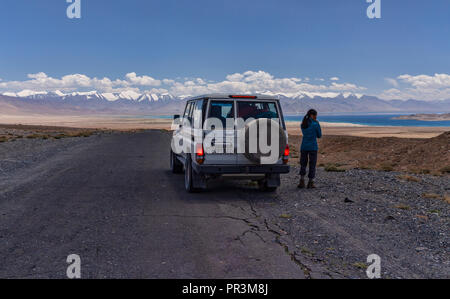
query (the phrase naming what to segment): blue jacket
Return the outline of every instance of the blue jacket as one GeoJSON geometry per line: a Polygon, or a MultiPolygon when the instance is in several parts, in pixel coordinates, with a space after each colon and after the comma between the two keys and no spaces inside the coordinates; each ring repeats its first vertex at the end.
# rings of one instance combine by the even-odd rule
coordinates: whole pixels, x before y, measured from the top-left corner
{"type": "Polygon", "coordinates": [[[318,146],[317,139],[322,137],[322,133],[320,124],[316,121],[312,120],[310,120],[310,124],[308,128],[304,130],[302,127],[303,139],[301,149],[301,151],[318,151],[318,146]]]}

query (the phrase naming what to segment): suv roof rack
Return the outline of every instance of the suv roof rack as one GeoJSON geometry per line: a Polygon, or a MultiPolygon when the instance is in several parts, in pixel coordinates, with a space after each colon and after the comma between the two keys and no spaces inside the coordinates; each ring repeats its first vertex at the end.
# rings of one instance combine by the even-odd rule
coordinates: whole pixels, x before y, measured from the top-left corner
{"type": "Polygon", "coordinates": [[[279,100],[279,96],[274,96],[255,94],[245,94],[241,95],[237,94],[204,94],[206,95],[202,95],[189,98],[189,100],[204,99],[226,99],[235,98],[250,99],[271,100],[279,100]]]}

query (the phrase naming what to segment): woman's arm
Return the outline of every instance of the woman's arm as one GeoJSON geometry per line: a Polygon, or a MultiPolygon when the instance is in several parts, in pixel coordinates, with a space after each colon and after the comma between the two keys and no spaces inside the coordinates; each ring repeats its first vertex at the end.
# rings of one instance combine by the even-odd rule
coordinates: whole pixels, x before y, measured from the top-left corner
{"type": "Polygon", "coordinates": [[[316,130],[317,138],[320,138],[318,139],[322,138],[322,132],[321,127],[319,122],[317,122],[316,125],[316,130]]]}

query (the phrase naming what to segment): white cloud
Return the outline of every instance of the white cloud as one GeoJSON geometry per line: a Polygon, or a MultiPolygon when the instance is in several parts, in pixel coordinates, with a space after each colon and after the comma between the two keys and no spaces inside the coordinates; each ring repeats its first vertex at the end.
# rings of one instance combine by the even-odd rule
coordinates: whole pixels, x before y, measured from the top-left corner
{"type": "Polygon", "coordinates": [[[338,81],[341,79],[338,77],[331,77],[330,80],[333,81],[338,81]]]}
{"type": "Polygon", "coordinates": [[[106,93],[129,91],[139,92],[170,93],[176,96],[185,96],[209,93],[270,93],[274,94],[281,93],[290,96],[302,93],[312,93],[318,95],[322,94],[358,92],[365,90],[365,88],[352,83],[345,83],[339,84],[335,82],[329,85],[321,82],[317,84],[309,83],[309,78],[277,78],[269,73],[262,71],[248,71],[246,72],[227,75],[223,81],[213,81],[201,78],[156,79],[146,75],[139,76],[134,72],[126,74],[123,79],[98,78],[80,74],[72,74],[57,78],[53,78],[42,72],[28,75],[28,80],[0,82],[0,92],[19,92],[23,90],[40,91],[54,91],[59,90],[64,92],[85,91],[95,90],[106,93]]]}
{"type": "Polygon", "coordinates": [[[396,79],[389,78],[385,78],[385,81],[391,85],[395,87],[399,87],[397,86],[399,85],[396,79]]]}
{"type": "Polygon", "coordinates": [[[136,85],[145,86],[159,86],[161,85],[161,81],[159,80],[157,80],[149,76],[136,76],[138,75],[134,72],[126,74],[126,77],[132,84],[136,85]]]}
{"type": "Polygon", "coordinates": [[[450,99],[450,75],[446,74],[436,74],[432,76],[428,75],[418,75],[414,76],[407,74],[398,76],[396,79],[390,79],[388,78],[385,80],[395,87],[382,92],[381,97],[388,99],[398,99],[405,100],[409,99],[426,100],[439,100],[450,99]]]}
{"type": "Polygon", "coordinates": [[[239,73],[237,73],[230,75],[226,76],[226,79],[229,81],[233,82],[237,82],[241,81],[244,77],[245,76],[239,73]]]}

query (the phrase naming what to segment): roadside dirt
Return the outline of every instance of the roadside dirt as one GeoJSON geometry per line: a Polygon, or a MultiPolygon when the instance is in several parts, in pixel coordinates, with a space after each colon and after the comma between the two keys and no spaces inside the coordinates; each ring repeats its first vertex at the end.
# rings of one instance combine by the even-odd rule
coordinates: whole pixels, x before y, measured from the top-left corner
{"type": "MultiPolygon", "coordinates": [[[[339,169],[371,169],[383,171],[400,171],[418,174],[423,173],[437,175],[442,175],[450,173],[450,132],[446,132],[435,138],[424,139],[402,138],[371,138],[347,136],[334,136],[326,135],[319,143],[319,164],[323,166],[330,166],[339,169]]],[[[298,165],[301,136],[295,135],[291,135],[290,140],[292,155],[292,161],[293,165],[298,165]]]]}

